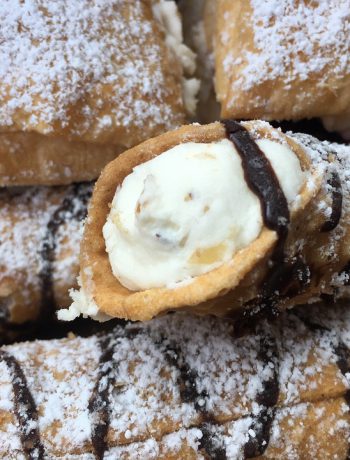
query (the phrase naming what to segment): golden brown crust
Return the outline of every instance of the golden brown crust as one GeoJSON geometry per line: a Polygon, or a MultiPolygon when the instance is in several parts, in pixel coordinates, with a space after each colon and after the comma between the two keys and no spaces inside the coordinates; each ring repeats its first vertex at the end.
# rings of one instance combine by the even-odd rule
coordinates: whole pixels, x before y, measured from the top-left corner
{"type": "Polygon", "coordinates": [[[345,459],[350,446],[349,423],[348,338],[350,319],[348,305],[336,305],[329,312],[325,306],[286,312],[271,325],[267,321],[260,324],[258,330],[243,337],[235,338],[232,324],[223,319],[177,314],[157,319],[147,324],[130,324],[116,327],[110,334],[86,338],[78,337],[56,341],[41,341],[0,348],[0,439],[7,451],[0,451],[0,458],[16,458],[34,438],[28,432],[22,443],[19,437],[29,411],[24,409],[20,420],[16,407],[16,370],[8,359],[14,358],[22,370],[36,406],[38,424],[33,424],[33,413],[29,414],[28,424],[39,427],[38,436],[47,456],[52,459],[73,455],[82,460],[84,454],[93,454],[97,446],[112,458],[181,458],[182,452],[194,459],[214,457],[215,448],[229,459],[258,458],[289,460],[336,458],[345,459]]]}
{"type": "MultiPolygon", "coordinates": [[[[233,299],[238,300],[237,304],[242,305],[240,288],[242,282],[253,273],[255,281],[266,272],[268,259],[277,240],[276,233],[264,227],[257,239],[246,248],[239,251],[231,261],[208,273],[197,277],[188,286],[180,286],[175,289],[155,288],[137,292],[130,291],[119,283],[112,273],[102,231],[103,226],[109,212],[109,203],[111,203],[117,187],[135,166],[151,159],[178,144],[184,142],[214,142],[226,137],[225,128],[219,122],[204,126],[196,125],[186,126],[148,141],[122,154],[105,168],[95,186],[81,248],[81,276],[83,289],[93,297],[100,310],[108,315],[136,320],[147,320],[160,313],[172,309],[195,306],[195,311],[202,314],[211,312],[221,314],[230,309],[239,307],[234,305],[233,299]],[[212,303],[203,303],[224,295],[230,290],[230,296],[228,304],[220,300],[220,308],[212,310],[212,303]]],[[[317,192],[317,187],[313,190],[307,188],[305,184],[300,194],[298,209],[293,212],[293,219],[301,213],[317,192]]],[[[244,125],[258,137],[273,137],[273,129],[268,125],[262,126],[258,123],[250,122],[244,125]]],[[[310,168],[309,160],[299,145],[280,133],[281,139],[286,141],[297,155],[304,169],[310,168]]],[[[244,288],[245,296],[253,296],[256,290],[251,284],[244,288]]]]}
{"type": "MultiPolygon", "coordinates": [[[[0,103],[2,110],[0,117],[0,186],[12,185],[61,184],[95,179],[106,164],[118,153],[148,138],[182,124],[186,120],[182,89],[183,69],[179,59],[166,43],[164,28],[153,12],[154,1],[146,2],[113,1],[100,3],[93,1],[70,3],[60,0],[56,10],[49,1],[39,6],[32,0],[32,21],[21,29],[21,34],[17,34],[11,16],[6,9],[0,18],[0,26],[4,32],[5,45],[0,47],[0,55],[8,72],[0,83],[0,103]],[[25,60],[26,53],[36,55],[37,59],[25,60]],[[36,34],[37,23],[41,28],[40,40],[36,34]],[[93,26],[87,26],[92,20],[93,26]]],[[[25,6],[18,7],[18,28],[26,22],[25,6]]]]}
{"type": "Polygon", "coordinates": [[[113,159],[124,149],[121,145],[105,144],[99,144],[83,142],[69,142],[66,138],[56,137],[49,137],[34,132],[30,133],[14,133],[0,134],[0,186],[29,185],[62,185],[82,181],[89,181],[95,179],[106,164],[113,159]]]}
{"type": "Polygon", "coordinates": [[[307,2],[303,0],[292,2],[285,2],[273,11],[271,6],[254,1],[244,1],[216,0],[216,30],[211,35],[215,48],[216,73],[215,78],[217,97],[221,104],[221,116],[239,119],[254,119],[258,118],[270,120],[297,119],[344,114],[350,105],[350,75],[347,57],[349,53],[348,31],[350,26],[348,17],[339,13],[349,7],[343,0],[334,0],[327,2],[307,2]]]}

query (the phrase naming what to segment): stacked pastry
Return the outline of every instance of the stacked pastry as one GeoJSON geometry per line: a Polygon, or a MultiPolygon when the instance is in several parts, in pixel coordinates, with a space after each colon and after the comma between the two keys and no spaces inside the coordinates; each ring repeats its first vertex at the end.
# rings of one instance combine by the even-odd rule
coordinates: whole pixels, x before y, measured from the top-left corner
{"type": "Polygon", "coordinates": [[[181,22],[175,3],[162,0],[130,2],[126,0],[80,1],[61,0],[57,2],[32,0],[13,6],[12,0],[5,0],[0,7],[0,187],[4,187],[0,199],[0,323],[18,324],[39,318],[46,321],[57,305],[67,306],[67,290],[75,284],[80,231],[92,185],[68,185],[96,179],[104,165],[123,150],[147,138],[184,123],[186,117],[194,113],[198,81],[189,77],[195,68],[194,55],[182,42],[181,22]],[[37,185],[58,185],[62,187],[46,188],[37,185]],[[37,186],[25,190],[22,186],[37,186]]]}
{"type": "Polygon", "coordinates": [[[13,459],[31,458],[42,459],[238,459],[252,458],[281,459],[348,459],[350,443],[350,427],[349,392],[350,384],[349,349],[350,311],[347,304],[330,309],[314,308],[291,311],[281,316],[273,325],[263,321],[256,332],[237,339],[227,321],[207,317],[203,318],[177,313],[146,323],[132,324],[114,329],[111,333],[84,339],[76,337],[61,340],[32,342],[5,347],[0,352],[0,458],[13,459]]]}
{"type": "Polygon", "coordinates": [[[194,11],[202,17],[195,38],[188,26],[186,34],[215,68],[215,92],[224,120],[206,125],[192,124],[173,130],[190,119],[218,119],[215,104],[206,99],[211,75],[202,58],[196,75],[206,82],[201,91],[201,114],[195,112],[196,99],[195,56],[183,42],[182,26],[174,0],[28,0],[14,4],[12,0],[3,0],[0,6],[0,307],[0,341],[13,341],[17,329],[37,338],[49,336],[51,340],[35,340],[0,347],[0,458],[14,460],[211,459],[215,460],[268,459],[349,459],[350,451],[350,312],[347,299],[350,273],[350,147],[291,132],[285,134],[265,121],[238,122],[234,118],[267,120],[324,117],[329,126],[345,130],[350,109],[350,41],[349,0],[225,1],[178,2],[189,25],[194,11]],[[76,318],[80,315],[106,322],[89,321],[97,332],[85,338],[76,318]],[[66,334],[54,324],[58,307],[58,317],[80,334],[66,334]]]}
{"type": "MultiPolygon", "coordinates": [[[[200,0],[202,11],[196,19],[192,41],[199,53],[201,65],[206,70],[200,73],[205,82],[201,96],[201,117],[208,122],[207,106],[213,75],[215,73],[215,96],[221,107],[221,116],[242,119],[261,118],[267,120],[295,120],[316,117],[322,117],[328,129],[341,131],[349,137],[350,89],[349,37],[350,31],[349,0],[320,0],[313,2],[302,0],[284,0],[280,2],[253,0],[200,0]]],[[[193,10],[189,4],[187,8],[193,10]]]]}
{"type": "Polygon", "coordinates": [[[186,110],[194,112],[196,82],[185,77],[194,70],[193,53],[182,44],[181,24],[174,3],[165,1],[131,2],[125,0],[103,1],[61,1],[57,2],[31,0],[14,11],[11,0],[2,1],[0,13],[1,28],[0,121],[1,185],[46,184],[58,184],[95,179],[103,166],[120,151],[149,137],[184,122],[186,110]]]}
{"type": "Polygon", "coordinates": [[[3,189],[0,193],[0,232],[1,236],[0,255],[0,271],[1,323],[19,324],[40,318],[47,320],[57,305],[68,305],[68,289],[73,286],[78,269],[78,256],[82,223],[86,215],[87,205],[93,187],[89,182],[68,186],[13,188],[3,189]]]}

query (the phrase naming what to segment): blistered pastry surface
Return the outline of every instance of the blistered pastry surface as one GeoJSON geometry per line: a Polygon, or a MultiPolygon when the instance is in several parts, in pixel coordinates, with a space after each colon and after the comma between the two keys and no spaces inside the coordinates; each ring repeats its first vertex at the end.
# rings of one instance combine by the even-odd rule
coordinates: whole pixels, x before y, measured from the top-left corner
{"type": "Polygon", "coordinates": [[[74,454],[81,459],[97,450],[111,455],[117,451],[131,459],[141,458],[137,452],[150,448],[154,455],[146,458],[161,458],[161,449],[176,456],[186,445],[193,458],[203,458],[216,446],[227,459],[243,459],[255,438],[266,458],[302,458],[302,454],[321,459],[319,432],[330,442],[329,450],[336,448],[340,459],[349,445],[349,408],[346,401],[350,386],[348,361],[350,342],[350,315],[346,305],[332,308],[310,307],[306,314],[302,309],[285,313],[275,324],[261,323],[256,334],[250,333],[240,338],[235,337],[233,325],[224,320],[177,314],[164,317],[145,324],[132,324],[118,327],[110,334],[86,339],[78,338],[21,344],[3,348],[0,360],[3,371],[0,375],[0,436],[11,454],[24,451],[19,438],[20,425],[14,404],[18,395],[13,385],[14,370],[4,358],[4,352],[18,363],[37,410],[37,429],[40,434],[40,446],[50,458],[62,458],[74,454]],[[312,424],[319,425],[318,432],[310,431],[312,424]],[[323,432],[322,423],[334,431],[323,432]],[[106,427],[106,442],[100,437],[106,427]],[[262,423],[265,429],[263,437],[259,427],[262,423]],[[332,445],[340,436],[339,445],[332,445]],[[311,433],[309,439],[304,437],[307,432],[311,433]]]}
{"type": "Polygon", "coordinates": [[[6,0],[0,5],[0,102],[1,106],[0,125],[2,131],[26,131],[33,130],[46,135],[61,134],[81,140],[118,143],[118,130],[124,135],[125,131],[147,126],[150,134],[161,127],[169,129],[183,120],[183,107],[181,93],[182,68],[173,54],[164,43],[163,32],[152,13],[152,2],[113,0],[92,1],[64,0],[55,1],[37,0],[16,3],[6,0]]]}
{"type": "Polygon", "coordinates": [[[87,203],[92,190],[92,184],[83,184],[66,187],[38,187],[23,189],[1,189],[0,194],[0,233],[1,237],[0,252],[0,318],[21,323],[35,318],[39,311],[44,315],[53,307],[56,299],[58,304],[67,302],[67,290],[74,285],[78,270],[78,255],[83,223],[87,210],[87,203]]]}
{"type": "MultiPolygon", "coordinates": [[[[346,56],[349,45],[349,37],[350,25],[348,16],[349,4],[347,0],[340,0],[336,1],[322,0],[311,2],[288,0],[277,4],[270,1],[250,0],[251,13],[250,20],[255,50],[251,52],[245,51],[241,59],[246,63],[240,79],[232,84],[245,91],[265,81],[283,77],[287,85],[297,78],[304,80],[309,78],[314,74],[331,67],[334,74],[334,79],[350,72],[350,63],[346,56]]],[[[224,65],[225,69],[230,72],[230,66],[242,64],[238,58],[235,62],[228,53],[224,65]]],[[[220,37],[225,44],[226,36],[224,30],[220,37]]]]}
{"type": "Polygon", "coordinates": [[[256,0],[232,2],[228,0],[217,0],[217,10],[216,31],[213,37],[216,56],[216,86],[218,99],[222,104],[222,113],[225,117],[232,116],[239,118],[296,119],[338,114],[343,113],[349,104],[349,42],[350,24],[348,15],[349,5],[348,0],[322,0],[314,2],[288,0],[283,2],[263,1],[256,0]]]}

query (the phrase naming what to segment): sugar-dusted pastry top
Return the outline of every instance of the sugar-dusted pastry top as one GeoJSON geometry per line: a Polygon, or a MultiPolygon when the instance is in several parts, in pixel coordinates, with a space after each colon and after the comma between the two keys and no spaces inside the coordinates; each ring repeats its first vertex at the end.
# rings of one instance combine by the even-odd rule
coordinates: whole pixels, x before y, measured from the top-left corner
{"type": "Polygon", "coordinates": [[[117,327],[108,335],[18,344],[0,349],[0,446],[0,458],[18,458],[35,450],[51,458],[74,458],[78,459],[111,458],[119,452],[121,459],[157,458],[234,459],[252,458],[260,454],[269,459],[334,458],[345,459],[350,446],[349,381],[350,313],[348,305],[287,311],[273,325],[262,321],[255,332],[237,338],[235,333],[239,325],[211,317],[201,318],[180,313],[166,316],[149,322],[117,327]],[[189,453],[186,457],[181,449],[187,447],[189,453]]]}
{"type": "Polygon", "coordinates": [[[319,0],[315,2],[288,0],[282,2],[253,0],[233,2],[225,0],[217,0],[216,29],[214,36],[214,44],[216,56],[216,87],[224,116],[235,116],[244,118],[291,119],[303,118],[344,113],[350,107],[350,62],[348,58],[350,47],[350,33],[349,4],[348,0],[319,0]]]}
{"type": "Polygon", "coordinates": [[[78,259],[79,247],[82,231],[82,223],[87,211],[87,204],[92,192],[92,184],[82,184],[66,187],[44,187],[1,189],[0,194],[0,320],[19,323],[35,319],[40,312],[43,319],[59,305],[67,304],[68,289],[74,286],[78,270],[78,259]]]}
{"type": "MultiPolygon", "coordinates": [[[[166,39],[171,32],[163,20],[164,16],[153,11],[153,7],[166,3],[162,0],[141,1],[113,0],[59,0],[54,2],[43,0],[31,0],[15,3],[11,0],[4,0],[0,6],[0,102],[1,106],[0,123],[1,131],[34,131],[47,135],[65,135],[71,139],[128,145],[125,131],[137,130],[147,127],[151,134],[178,124],[183,120],[184,106],[182,95],[183,64],[185,59],[186,71],[193,71],[193,54],[182,45],[186,59],[177,56],[166,39]]],[[[171,6],[173,11],[172,16],[177,39],[182,40],[181,24],[175,7],[171,6]]]]}
{"type": "MultiPolygon", "coordinates": [[[[250,190],[238,151],[230,140],[224,139],[218,142],[208,143],[187,142],[176,146],[153,159],[134,168],[117,189],[112,202],[110,212],[103,230],[107,250],[113,273],[123,285],[132,290],[139,290],[165,286],[170,287],[182,282],[190,282],[193,277],[207,272],[231,260],[234,254],[257,238],[263,226],[263,222],[259,198],[250,190]]],[[[295,201],[305,179],[298,158],[288,146],[268,139],[256,141],[272,166],[290,205],[295,201]]]]}
{"type": "MultiPolygon", "coordinates": [[[[350,26],[348,14],[349,10],[349,4],[347,0],[339,0],[335,1],[323,0],[309,3],[305,1],[297,2],[290,0],[282,2],[278,5],[272,1],[249,0],[251,8],[250,28],[254,38],[255,51],[251,52],[245,51],[241,59],[233,60],[228,53],[224,65],[228,72],[231,66],[245,64],[244,70],[239,81],[233,82],[234,86],[244,89],[248,89],[267,80],[272,80],[278,77],[284,78],[287,85],[295,79],[308,79],[315,73],[332,67],[334,79],[350,72],[350,61],[346,57],[349,46],[349,38],[350,26]],[[317,50],[321,45],[322,51],[317,50]]],[[[222,31],[221,40],[225,43],[225,31],[222,31]]],[[[225,18],[229,23],[229,17],[225,18]]]]}

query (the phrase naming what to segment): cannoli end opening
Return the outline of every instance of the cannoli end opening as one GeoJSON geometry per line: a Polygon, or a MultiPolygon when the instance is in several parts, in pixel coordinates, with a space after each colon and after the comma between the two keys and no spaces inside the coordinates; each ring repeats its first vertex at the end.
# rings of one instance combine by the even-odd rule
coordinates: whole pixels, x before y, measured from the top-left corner
{"type": "MultiPolygon", "coordinates": [[[[106,248],[106,243],[103,233],[104,226],[111,211],[110,207],[117,189],[123,184],[124,179],[132,173],[134,169],[181,144],[190,143],[202,143],[206,144],[219,143],[226,139],[226,133],[223,125],[218,122],[205,126],[196,124],[183,127],[150,140],[124,153],[106,167],[96,184],[82,242],[81,273],[81,286],[100,311],[109,316],[137,320],[148,320],[161,313],[175,309],[196,307],[196,313],[206,312],[205,302],[215,298],[226,292],[234,289],[257,264],[264,261],[270,254],[278,239],[277,234],[263,225],[255,238],[247,245],[239,249],[232,258],[207,272],[201,273],[191,279],[168,287],[158,286],[134,291],[123,285],[114,274],[106,248]]],[[[256,138],[282,143],[293,152],[299,161],[303,176],[302,184],[299,184],[298,207],[291,206],[291,216],[304,206],[315,193],[307,188],[304,172],[310,171],[310,162],[300,146],[283,134],[272,129],[268,123],[260,122],[247,122],[243,125],[256,138]]]]}

